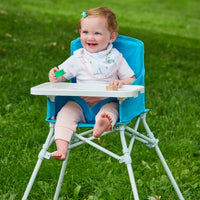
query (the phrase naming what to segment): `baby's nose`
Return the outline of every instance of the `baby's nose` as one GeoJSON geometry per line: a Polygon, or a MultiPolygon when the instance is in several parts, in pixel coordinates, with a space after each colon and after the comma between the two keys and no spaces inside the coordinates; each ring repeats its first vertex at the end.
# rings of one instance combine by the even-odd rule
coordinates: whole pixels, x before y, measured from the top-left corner
{"type": "Polygon", "coordinates": [[[89,34],[88,36],[88,40],[92,40],[90,41],[95,40],[94,34],[89,34]]]}

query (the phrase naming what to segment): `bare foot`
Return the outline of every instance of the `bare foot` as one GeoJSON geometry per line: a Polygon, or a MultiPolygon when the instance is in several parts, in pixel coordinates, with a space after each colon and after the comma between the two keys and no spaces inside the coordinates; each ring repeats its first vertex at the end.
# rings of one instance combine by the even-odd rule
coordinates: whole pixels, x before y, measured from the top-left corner
{"type": "Polygon", "coordinates": [[[52,155],[53,158],[58,160],[63,161],[65,160],[67,155],[68,147],[69,142],[65,141],[66,140],[57,139],[56,141],[57,151],[54,153],[52,155]]]}
{"type": "Polygon", "coordinates": [[[102,113],[98,120],[96,121],[93,131],[93,136],[97,138],[98,137],[99,137],[106,131],[111,131],[112,129],[112,124],[111,126],[112,120],[112,118],[106,113],[102,113]]]}

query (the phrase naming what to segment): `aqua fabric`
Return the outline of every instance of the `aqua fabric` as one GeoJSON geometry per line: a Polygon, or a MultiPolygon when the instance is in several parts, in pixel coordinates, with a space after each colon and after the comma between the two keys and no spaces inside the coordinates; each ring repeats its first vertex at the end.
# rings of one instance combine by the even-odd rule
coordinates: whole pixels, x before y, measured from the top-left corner
{"type": "Polygon", "coordinates": [[[118,100],[115,98],[108,98],[101,101],[94,105],[95,106],[90,107],[85,100],[80,97],[75,96],[67,97],[69,96],[64,97],[60,96],[57,96],[55,100],[55,102],[60,102],[58,103],[53,103],[48,100],[48,104],[51,105],[51,103],[53,107],[49,107],[49,109],[47,113],[49,113],[54,110],[56,112],[51,113],[48,117],[47,115],[47,120],[48,122],[51,118],[51,116],[56,116],[60,109],[69,101],[74,101],[80,105],[83,111],[84,116],[87,122],[87,123],[94,124],[95,122],[95,117],[99,111],[102,106],[108,103],[113,102],[117,102],[118,104],[118,100]]]}
{"type": "MultiPolygon", "coordinates": [[[[126,60],[135,73],[136,81],[134,81],[133,85],[140,85],[145,86],[145,77],[144,54],[144,44],[140,40],[126,36],[118,35],[117,40],[113,43],[113,47],[118,49],[126,60]]],[[[94,118],[99,109],[103,105],[108,101],[108,102],[117,100],[113,98],[109,98],[100,102],[95,106],[93,108],[89,108],[88,104],[84,100],[79,97],[73,98],[75,97],[56,97],[54,102],[50,102],[48,98],[47,103],[47,116],[46,120],[55,122],[55,119],[52,119],[52,116],[57,116],[57,114],[62,107],[70,98],[74,100],[80,104],[83,110],[85,116],[89,124],[94,122],[94,118]]],[[[122,102],[119,106],[119,122],[124,124],[129,123],[132,119],[143,113],[148,111],[145,108],[145,93],[142,94],[139,94],[137,98],[128,98],[122,102]]],[[[73,52],[82,47],[79,37],[71,42],[71,56],[73,52]]],[[[76,82],[76,78],[72,78],[71,82],[76,82]]]]}

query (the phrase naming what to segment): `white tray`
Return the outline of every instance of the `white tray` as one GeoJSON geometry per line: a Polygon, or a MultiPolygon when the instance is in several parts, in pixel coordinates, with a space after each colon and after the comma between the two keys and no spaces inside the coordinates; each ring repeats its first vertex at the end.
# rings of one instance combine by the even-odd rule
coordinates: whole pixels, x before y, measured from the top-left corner
{"type": "Polygon", "coordinates": [[[143,86],[133,85],[124,85],[116,91],[107,91],[106,89],[106,85],[92,84],[94,85],[86,84],[70,83],[62,82],[54,83],[50,82],[46,82],[46,83],[41,84],[31,88],[31,94],[34,95],[56,96],[85,96],[106,97],[116,97],[120,98],[131,97],[137,97],[139,92],[140,93],[144,93],[144,88],[143,86]]]}

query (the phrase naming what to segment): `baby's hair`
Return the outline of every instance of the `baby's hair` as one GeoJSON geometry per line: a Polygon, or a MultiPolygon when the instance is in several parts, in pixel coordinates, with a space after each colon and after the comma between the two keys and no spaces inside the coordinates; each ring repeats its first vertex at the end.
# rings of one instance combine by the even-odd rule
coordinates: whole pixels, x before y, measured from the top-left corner
{"type": "Polygon", "coordinates": [[[110,32],[117,32],[118,30],[117,20],[115,15],[111,10],[106,7],[99,7],[95,8],[92,8],[86,11],[86,16],[85,16],[79,20],[78,26],[78,30],[82,29],[81,28],[81,24],[82,20],[85,20],[83,19],[90,16],[94,16],[101,17],[105,18],[105,19],[107,23],[107,27],[110,32]]]}

